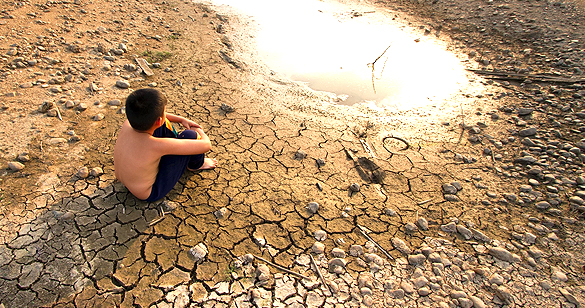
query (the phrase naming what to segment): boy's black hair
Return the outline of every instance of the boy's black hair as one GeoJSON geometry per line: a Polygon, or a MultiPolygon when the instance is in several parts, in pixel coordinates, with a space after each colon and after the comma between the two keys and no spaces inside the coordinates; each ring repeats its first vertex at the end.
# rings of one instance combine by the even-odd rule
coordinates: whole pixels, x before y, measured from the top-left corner
{"type": "Polygon", "coordinates": [[[163,116],[167,100],[165,96],[158,90],[150,88],[136,90],[129,95],[126,100],[126,113],[128,121],[133,128],[139,131],[147,131],[153,126],[158,118],[163,116]]]}

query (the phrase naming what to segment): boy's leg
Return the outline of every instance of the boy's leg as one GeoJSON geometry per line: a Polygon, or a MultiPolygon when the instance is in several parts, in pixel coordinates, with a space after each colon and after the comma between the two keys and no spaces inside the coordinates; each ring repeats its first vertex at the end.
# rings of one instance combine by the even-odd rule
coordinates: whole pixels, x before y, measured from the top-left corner
{"type": "MultiPolygon", "coordinates": [[[[196,155],[166,155],[161,158],[159,165],[159,170],[154,184],[153,185],[151,195],[145,200],[151,202],[160,199],[170,192],[181,177],[187,167],[190,169],[197,169],[201,167],[204,161],[205,155],[203,154],[196,155]]],[[[187,130],[179,134],[178,138],[183,139],[197,139],[197,133],[191,130],[187,130]]],[[[168,130],[160,129],[165,125],[159,128],[163,134],[168,134],[168,130]]]]}
{"type": "MultiPolygon", "coordinates": [[[[205,154],[198,154],[196,155],[191,155],[190,158],[189,162],[187,166],[190,170],[194,170],[198,169],[203,165],[205,157],[205,154]]],[[[191,130],[186,130],[179,134],[178,138],[183,139],[199,139],[197,134],[195,131],[191,130]]]]}

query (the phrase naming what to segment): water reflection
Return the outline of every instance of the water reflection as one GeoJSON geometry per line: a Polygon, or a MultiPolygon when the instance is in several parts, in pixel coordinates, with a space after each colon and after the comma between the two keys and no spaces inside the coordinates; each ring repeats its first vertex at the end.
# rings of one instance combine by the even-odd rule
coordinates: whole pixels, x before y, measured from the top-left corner
{"type": "Polygon", "coordinates": [[[215,4],[228,5],[255,19],[260,29],[256,35],[259,56],[272,70],[293,80],[306,82],[313,89],[348,96],[343,104],[352,104],[362,101],[375,101],[377,105],[401,109],[407,109],[428,105],[445,98],[457,91],[466,80],[460,62],[455,56],[444,50],[435,42],[432,35],[423,35],[422,31],[416,36],[392,19],[392,15],[381,10],[361,6],[326,2],[315,0],[275,1],[260,0],[214,0],[215,4]],[[372,69],[368,64],[373,62],[388,48],[387,52],[375,62],[374,80],[372,82],[372,69]]]}

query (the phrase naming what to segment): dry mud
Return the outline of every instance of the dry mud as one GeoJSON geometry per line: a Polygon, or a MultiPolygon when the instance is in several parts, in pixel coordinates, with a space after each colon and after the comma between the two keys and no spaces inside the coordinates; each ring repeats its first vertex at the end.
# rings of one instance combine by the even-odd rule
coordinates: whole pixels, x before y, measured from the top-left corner
{"type": "MultiPolygon", "coordinates": [[[[336,106],[334,94],[315,92],[299,84],[279,78],[248,58],[240,17],[217,14],[210,5],[176,1],[119,1],[103,3],[87,1],[3,2],[0,23],[2,122],[1,134],[2,163],[21,161],[23,170],[4,169],[1,174],[0,267],[0,302],[6,307],[143,307],[388,306],[575,306],[583,305],[583,187],[581,145],[582,83],[495,82],[470,75],[477,86],[454,97],[455,107],[439,113],[433,107],[398,114],[366,106],[336,106]],[[163,202],[145,203],[133,197],[114,177],[112,153],[117,131],[124,119],[122,102],[133,89],[155,86],[169,97],[168,111],[198,121],[212,138],[213,150],[208,154],[221,162],[216,170],[186,174],[163,202]],[[248,265],[245,254],[253,254],[311,277],[307,282],[272,268],[267,278],[260,260],[248,265]],[[161,65],[148,78],[136,68],[136,56],[161,65]],[[306,258],[313,252],[329,285],[322,284],[306,258]],[[45,101],[57,105],[61,119],[39,109],[45,101]],[[358,225],[366,227],[372,240],[389,253],[391,260],[359,231],[358,225]],[[364,246],[368,254],[350,253],[352,245],[364,246]],[[205,248],[201,258],[191,249],[201,243],[205,248]],[[311,201],[320,205],[315,213],[306,207],[311,201]],[[316,237],[325,245],[324,253],[319,253],[316,237]],[[341,270],[330,264],[336,257],[343,266],[341,270]],[[77,171],[85,167],[91,171],[89,176],[77,171]],[[528,153],[539,158],[526,163],[528,153]]],[[[376,2],[380,9],[391,10],[424,35],[425,27],[434,29],[474,69],[507,69],[516,73],[550,73],[554,76],[580,78],[584,66],[582,12],[571,3],[538,1],[376,2]]]]}

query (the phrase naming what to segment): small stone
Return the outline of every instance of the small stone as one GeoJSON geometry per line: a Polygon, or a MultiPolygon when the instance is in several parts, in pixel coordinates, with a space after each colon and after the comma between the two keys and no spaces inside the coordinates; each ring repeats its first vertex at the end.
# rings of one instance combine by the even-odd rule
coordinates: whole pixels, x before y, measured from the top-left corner
{"type": "Polygon", "coordinates": [[[420,229],[424,231],[428,230],[428,221],[424,218],[420,217],[417,221],[417,224],[420,229]]]}
{"type": "Polygon", "coordinates": [[[344,259],[340,258],[333,258],[335,259],[331,259],[328,263],[328,271],[331,273],[341,274],[345,270],[346,262],[344,259]]]}
{"type": "Polygon", "coordinates": [[[457,232],[461,235],[462,235],[465,240],[469,240],[474,237],[473,236],[472,232],[469,229],[462,225],[457,225],[457,232]]]}
{"type": "Polygon", "coordinates": [[[323,243],[319,242],[315,242],[312,247],[311,251],[315,254],[323,254],[325,250],[325,245],[323,243]]]}
{"type": "Polygon", "coordinates": [[[408,256],[408,260],[409,264],[415,266],[422,263],[426,260],[426,257],[422,254],[418,254],[414,255],[410,255],[408,256]]]}
{"type": "Polygon", "coordinates": [[[228,211],[228,209],[224,207],[221,208],[214,212],[214,217],[215,215],[216,219],[220,219],[224,218],[228,211]]]}
{"type": "Polygon", "coordinates": [[[364,254],[364,250],[362,246],[360,245],[351,245],[349,251],[349,253],[351,256],[358,257],[364,254]]]}
{"type": "Polygon", "coordinates": [[[442,187],[444,194],[449,194],[453,195],[457,194],[458,191],[456,187],[450,184],[443,184],[442,187]]]}
{"type": "Polygon", "coordinates": [[[128,89],[130,86],[129,82],[128,82],[124,80],[118,80],[115,85],[119,88],[124,89],[128,89]]]}
{"type": "Polygon", "coordinates": [[[489,284],[493,284],[502,285],[504,282],[504,280],[502,276],[496,273],[495,273],[491,275],[488,280],[491,283],[489,284]]]}
{"type": "Polygon", "coordinates": [[[326,240],[327,236],[327,233],[325,231],[321,230],[318,230],[314,232],[314,236],[317,241],[322,241],[326,240]]]}
{"type": "Polygon", "coordinates": [[[557,280],[562,282],[566,282],[568,279],[567,275],[564,273],[558,270],[554,270],[552,274],[551,275],[551,279],[553,280],[557,280]]]}
{"type": "Polygon", "coordinates": [[[529,128],[527,128],[519,131],[518,133],[520,137],[525,137],[532,136],[536,135],[537,131],[537,129],[533,127],[529,128]]]}
{"type": "Polygon", "coordinates": [[[317,213],[317,212],[319,208],[319,204],[315,202],[309,202],[306,207],[308,213],[313,214],[317,213]]]}
{"type": "Polygon", "coordinates": [[[331,254],[333,257],[338,258],[342,258],[342,259],[346,257],[346,254],[344,250],[340,248],[336,247],[332,249],[331,254]]]}
{"type": "Polygon", "coordinates": [[[30,157],[27,152],[23,153],[22,153],[17,156],[17,160],[21,162],[26,162],[30,161],[30,157]]]}
{"type": "Polygon", "coordinates": [[[440,226],[440,229],[445,232],[454,233],[457,231],[457,226],[455,222],[450,222],[450,223],[443,225],[440,226]]]}
{"type": "Polygon", "coordinates": [[[164,212],[171,212],[175,210],[178,206],[179,205],[175,202],[167,200],[165,200],[161,203],[162,209],[163,207],[164,212]]]}
{"type": "Polygon", "coordinates": [[[83,167],[78,170],[77,175],[78,177],[84,179],[88,177],[89,175],[89,169],[87,167],[83,167]]]}
{"type": "Polygon", "coordinates": [[[477,308],[485,308],[486,306],[482,299],[476,296],[472,296],[474,295],[470,296],[469,297],[469,298],[472,302],[474,306],[472,307],[477,308]]]}
{"type": "Polygon", "coordinates": [[[535,206],[538,209],[545,210],[551,207],[551,204],[549,202],[545,201],[540,201],[536,203],[535,206]]]}
{"type": "Polygon", "coordinates": [[[199,263],[201,261],[206,257],[208,253],[208,249],[207,248],[203,243],[200,243],[193,247],[189,250],[189,255],[194,259],[195,263],[199,263]]]}
{"type": "Polygon", "coordinates": [[[405,231],[409,233],[413,233],[417,231],[418,231],[418,227],[414,223],[410,222],[405,225],[405,231]]]}
{"type": "Polygon", "coordinates": [[[513,254],[504,248],[500,247],[493,247],[489,249],[489,254],[503,261],[509,262],[513,262],[514,260],[513,254]]]}
{"type": "Polygon", "coordinates": [[[360,191],[360,187],[359,184],[355,183],[354,183],[349,186],[349,190],[352,192],[358,192],[360,191]]]}
{"type": "Polygon", "coordinates": [[[12,162],[8,162],[8,168],[13,171],[20,171],[24,169],[25,165],[19,162],[13,161],[12,162]]]}
{"type": "Polygon", "coordinates": [[[270,271],[269,267],[265,264],[259,264],[257,267],[255,272],[256,276],[257,279],[262,282],[268,281],[271,278],[270,271]]]}
{"type": "Polygon", "coordinates": [[[234,108],[224,103],[222,103],[220,107],[221,110],[226,113],[230,113],[234,111],[234,108]]]}
{"type": "Polygon", "coordinates": [[[102,168],[100,167],[95,167],[90,170],[89,175],[94,176],[92,177],[97,177],[103,174],[104,172],[102,168]]]}
{"type": "Polygon", "coordinates": [[[304,159],[307,155],[304,151],[300,150],[299,150],[295,153],[294,158],[296,160],[300,160],[304,159]]]}
{"type": "Polygon", "coordinates": [[[520,116],[524,116],[532,114],[534,110],[533,108],[519,108],[518,111],[518,115],[520,116]]]}
{"type": "Polygon", "coordinates": [[[114,100],[110,100],[108,103],[108,105],[113,106],[119,106],[121,105],[121,101],[117,99],[112,99],[114,100]]]}
{"type": "Polygon", "coordinates": [[[454,202],[458,202],[460,201],[458,197],[455,195],[449,194],[445,194],[444,197],[446,201],[454,202]]]}
{"type": "Polygon", "coordinates": [[[79,111],[83,111],[87,110],[88,106],[87,108],[87,104],[83,103],[80,103],[77,108],[79,111]]]}
{"type": "Polygon", "coordinates": [[[402,253],[408,255],[412,253],[412,251],[403,240],[395,237],[391,239],[391,244],[392,242],[393,247],[402,253]]]}
{"type": "Polygon", "coordinates": [[[100,121],[104,119],[106,117],[103,114],[99,113],[97,114],[93,117],[94,122],[95,121],[100,121]]]}

